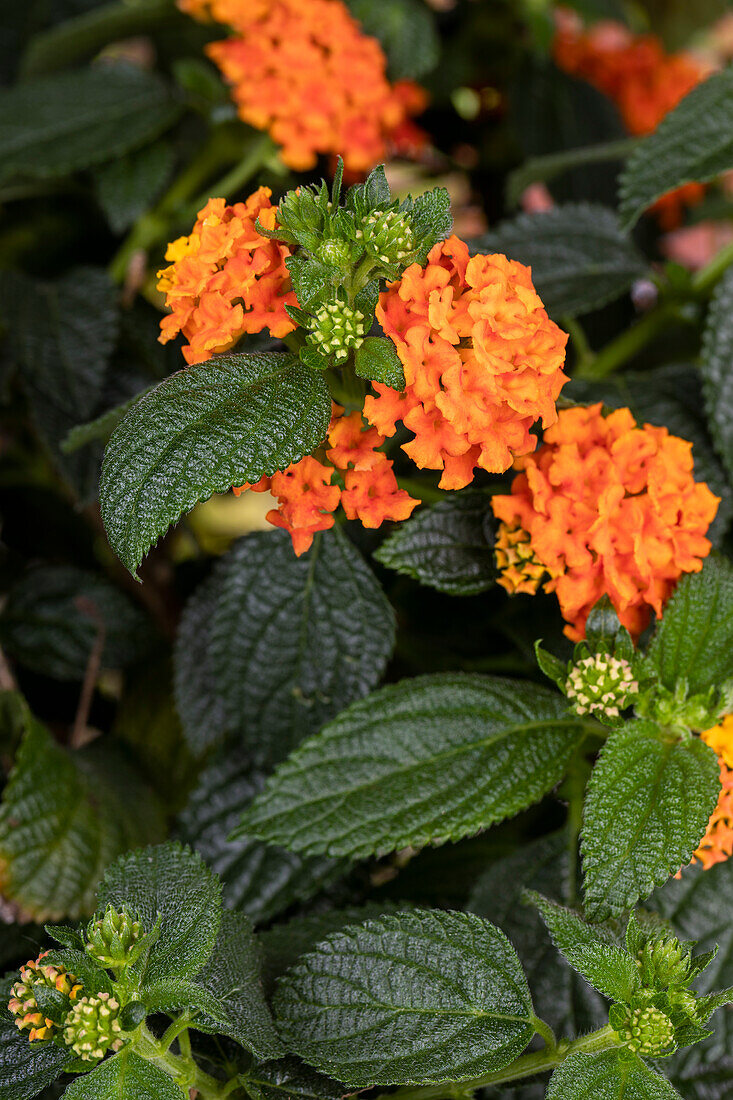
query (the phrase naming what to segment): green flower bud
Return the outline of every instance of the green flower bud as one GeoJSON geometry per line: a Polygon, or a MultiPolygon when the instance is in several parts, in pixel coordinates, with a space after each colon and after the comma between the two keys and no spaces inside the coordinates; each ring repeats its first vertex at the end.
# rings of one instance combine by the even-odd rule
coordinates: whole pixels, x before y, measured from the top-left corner
{"type": "Polygon", "coordinates": [[[414,251],[413,235],[410,220],[407,214],[393,210],[385,213],[374,212],[366,217],[362,229],[356,231],[357,238],[362,238],[370,254],[383,263],[392,265],[404,260],[414,251]]]}
{"type": "Polygon", "coordinates": [[[348,357],[349,349],[359,347],[365,335],[365,316],[359,311],[350,307],[344,302],[337,300],[321,306],[316,313],[314,321],[315,327],[306,339],[326,355],[333,355],[336,363],[344,363],[348,357]]]}
{"type": "Polygon", "coordinates": [[[565,693],[578,714],[594,713],[602,717],[618,717],[621,710],[629,705],[631,695],[638,693],[639,687],[628,661],[605,654],[597,654],[580,660],[571,669],[565,684],[565,693]]]}
{"type": "Polygon", "coordinates": [[[93,996],[85,996],[80,998],[67,1017],[63,1035],[64,1041],[83,1061],[96,1061],[102,1058],[108,1050],[117,1051],[125,1044],[119,1019],[120,1004],[110,993],[100,993],[93,996]]]}
{"type": "Polygon", "coordinates": [[[690,948],[684,946],[674,937],[649,941],[639,952],[638,963],[643,985],[664,989],[674,986],[686,985],[690,972],[690,948]]]}
{"type": "Polygon", "coordinates": [[[14,1017],[17,1029],[29,1031],[29,1042],[51,1039],[57,1033],[58,1027],[48,1014],[48,1010],[39,1005],[39,1000],[48,1002],[49,998],[41,995],[47,991],[58,995],[58,1008],[67,1009],[78,999],[82,989],[81,983],[61,966],[43,964],[42,960],[49,952],[44,952],[34,961],[30,961],[20,969],[20,979],[12,987],[8,1009],[14,1017]]]}
{"type": "Polygon", "coordinates": [[[92,919],[87,928],[87,938],[86,951],[105,967],[116,967],[124,965],[129,959],[130,951],[143,934],[142,928],[139,922],[133,919],[125,908],[120,912],[109,905],[102,917],[92,919]]]}
{"type": "Polygon", "coordinates": [[[615,1006],[623,1011],[623,1021],[613,1022],[613,1026],[620,1040],[636,1053],[645,1056],[654,1056],[663,1054],[674,1045],[674,1028],[671,1020],[664,1012],[652,1006],[633,1008],[626,1006],[615,1006]]]}
{"type": "Polygon", "coordinates": [[[337,239],[329,239],[322,242],[318,250],[318,258],[325,263],[335,267],[346,268],[351,264],[351,247],[348,241],[337,239]]]}

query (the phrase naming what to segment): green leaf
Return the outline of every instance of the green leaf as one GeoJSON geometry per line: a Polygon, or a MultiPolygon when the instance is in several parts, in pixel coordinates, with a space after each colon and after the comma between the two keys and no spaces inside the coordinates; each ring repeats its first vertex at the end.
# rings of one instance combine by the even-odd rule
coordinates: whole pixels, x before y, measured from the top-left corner
{"type": "Polygon", "coordinates": [[[679,1094],[669,1082],[651,1069],[637,1056],[620,1056],[619,1051],[613,1049],[593,1054],[574,1053],[564,1060],[552,1075],[547,1092],[547,1100],[680,1100],[679,1094]]]}
{"type": "Polygon", "coordinates": [[[94,910],[94,893],[105,867],[122,851],[160,838],[163,833],[163,817],[156,799],[117,750],[98,742],[73,754],[60,747],[39,723],[32,721],[23,739],[0,806],[0,882],[3,895],[37,920],[79,917],[94,910]]]}
{"type": "Polygon", "coordinates": [[[211,647],[211,629],[221,587],[219,573],[223,567],[219,566],[193,593],[186,604],[178,626],[174,650],[174,697],[184,736],[192,751],[199,755],[211,745],[224,739],[229,727],[223,698],[216,686],[214,662],[211,647]]]}
{"type": "Polygon", "coordinates": [[[535,643],[535,654],[538,666],[545,676],[547,677],[562,691],[567,681],[567,662],[562,661],[554,655],[550,653],[541,646],[541,639],[535,643]]]}
{"type": "Polygon", "coordinates": [[[54,178],[110,160],[144,144],[172,124],[181,109],[168,86],[157,76],[138,67],[106,64],[19,84],[0,93],[0,181],[15,177],[54,178]]]}
{"type": "Polygon", "coordinates": [[[647,652],[647,660],[665,686],[673,691],[679,680],[686,679],[689,693],[694,694],[715,686],[722,687],[733,677],[733,566],[727,559],[716,556],[705,559],[701,572],[683,576],[665,609],[647,652]]]}
{"type": "Polygon", "coordinates": [[[195,981],[219,1001],[225,1015],[213,1016],[213,1023],[220,1025],[211,1029],[229,1035],[260,1059],[277,1058],[285,1052],[279,1039],[268,1007],[265,1001],[262,983],[262,954],[248,917],[241,913],[225,910],[222,915],[218,937],[211,958],[195,981]]]}
{"type": "Polygon", "coordinates": [[[211,954],[218,934],[220,919],[221,884],[196,853],[178,844],[170,843],[133,852],[121,857],[107,870],[98,892],[99,908],[112,904],[118,909],[124,906],[138,915],[146,931],[153,930],[160,915],[160,936],[151,948],[144,975],[146,983],[151,984],[167,977],[193,977],[202,969],[211,954]]]}
{"type": "Polygon", "coordinates": [[[342,532],[336,529],[317,535],[310,553],[296,559],[288,536],[283,532],[257,532],[241,540],[216,567],[216,599],[209,628],[212,681],[205,686],[206,694],[218,693],[222,699],[226,726],[238,736],[251,758],[259,763],[276,762],[353,700],[366,694],[378,681],[394,645],[394,614],[372,572],[342,532]]]}
{"type": "Polygon", "coordinates": [[[500,223],[496,229],[471,242],[471,252],[502,253],[531,267],[533,283],[548,312],[557,320],[566,315],[577,316],[598,308],[626,293],[635,279],[644,273],[647,265],[633,242],[621,229],[615,212],[603,206],[586,203],[569,203],[540,214],[523,214],[513,220],[500,223]]]}
{"type": "Polygon", "coordinates": [[[420,251],[418,262],[424,263],[428,253],[435,243],[447,237],[453,228],[450,195],[445,187],[436,187],[418,196],[409,209],[409,217],[414,240],[420,242],[420,251]]]}
{"type": "Polygon", "coordinates": [[[288,973],[279,985],[273,1006],[285,1042],[311,1065],[353,1087],[464,1080],[502,1067],[514,1060],[528,1044],[534,1032],[531,997],[518,959],[507,938],[497,928],[475,915],[455,912],[416,910],[368,921],[329,936],[288,973]]]}
{"type": "Polygon", "coordinates": [[[729,267],[717,287],[711,302],[704,333],[701,367],[705,408],[711,433],[718,452],[726,468],[729,477],[733,482],[733,372],[729,369],[733,358],[733,267],[729,267]]]}
{"type": "Polygon", "coordinates": [[[412,577],[420,583],[451,595],[473,595],[486,590],[493,585],[496,573],[493,551],[492,521],[489,498],[481,492],[452,493],[446,499],[419,511],[402,524],[383,542],[374,555],[382,565],[412,577]]]}
{"type": "Polygon", "coordinates": [[[595,920],[618,915],[688,862],[704,833],[720,792],[719,767],[715,753],[699,739],[690,737],[681,740],[650,721],[639,718],[611,732],[592,774],[586,797],[582,843],[585,874],[586,909],[595,920]]]}
{"type": "Polygon", "coordinates": [[[326,298],[330,297],[334,289],[341,280],[342,274],[339,268],[328,265],[314,258],[305,258],[298,256],[291,256],[286,259],[286,265],[290,274],[293,289],[302,308],[306,310],[317,305],[326,298]]]}
{"type": "Polygon", "coordinates": [[[229,836],[253,798],[264,787],[265,775],[253,770],[247,761],[226,746],[203,772],[178,823],[178,831],[184,841],[194,847],[222,880],[224,903],[247,913],[255,922],[267,922],[296,903],[307,901],[342,876],[350,866],[349,862],[321,857],[303,857],[287,850],[245,838],[231,843],[229,836]]]}
{"type": "Polygon", "coordinates": [[[4,1100],[31,1100],[59,1077],[68,1059],[68,1051],[49,1043],[29,1043],[27,1033],[21,1033],[6,1016],[0,1016],[0,1094],[4,1100]]]}
{"type": "Polygon", "coordinates": [[[120,668],[145,655],[151,640],[150,622],[122,593],[101,577],[70,566],[37,566],[29,570],[9,591],[7,602],[0,616],[0,636],[4,648],[23,664],[36,671],[60,680],[82,680],[93,648],[102,630],[103,636],[102,668],[120,668]]]}
{"type": "Polygon", "coordinates": [[[635,960],[618,943],[614,936],[603,926],[593,926],[574,910],[552,901],[535,892],[529,892],[527,896],[531,902],[537,906],[557,948],[572,966],[596,989],[611,999],[626,1002],[640,986],[639,972],[635,960]]]}
{"type": "Polygon", "coordinates": [[[169,177],[173,164],[173,151],[171,145],[162,140],[109,162],[98,169],[93,176],[97,199],[113,232],[119,234],[131,227],[137,219],[149,209],[169,177]]]}
{"type": "Polygon", "coordinates": [[[567,716],[563,698],[533,684],[476,675],[445,674],[418,678],[391,685],[355,703],[281,765],[244,817],[239,833],[281,844],[295,851],[358,857],[467,836],[536,802],[562,778],[567,762],[586,733],[583,723],[567,716]]]}
{"type": "Polygon", "coordinates": [[[92,443],[100,442],[107,443],[113,431],[136,401],[143,395],[141,393],[117,405],[91,420],[74,426],[67,433],[60,444],[60,449],[63,454],[71,454],[92,443]]]}
{"type": "Polygon", "coordinates": [[[626,228],[631,227],[645,210],[664,194],[689,182],[706,182],[733,168],[733,136],[730,131],[729,122],[733,109],[733,68],[728,66],[693,89],[662,121],[655,131],[643,140],[632,154],[620,178],[620,215],[626,228]]]}
{"type": "Polygon", "coordinates": [[[88,954],[82,949],[75,947],[51,949],[43,956],[48,960],[48,964],[62,966],[83,983],[85,993],[112,993],[113,989],[111,981],[106,971],[88,954]]]}
{"type": "Polygon", "coordinates": [[[256,1100],[341,1100],[344,1092],[343,1086],[312,1069],[293,1057],[289,1057],[260,1065],[248,1071],[242,1078],[247,1092],[256,1100]]]}
{"type": "Polygon", "coordinates": [[[405,380],[402,364],[396,351],[394,343],[390,339],[378,337],[366,337],[358,348],[355,355],[355,373],[360,377],[386,385],[401,392],[405,387],[405,380]]]}
{"type": "Polygon", "coordinates": [[[331,413],[331,400],[322,377],[304,368],[291,355],[259,353],[222,356],[186,369],[167,378],[134,405],[114,431],[105,454],[100,491],[103,518],[111,546],[133,574],[154,542],[184,513],[200,500],[246,482],[254,483],[310,453],[325,438],[331,413]]]}
{"type": "Polygon", "coordinates": [[[433,15],[428,8],[417,0],[348,0],[348,5],[354,15],[361,23],[365,32],[379,40],[387,57],[391,80],[417,79],[433,69],[439,60],[440,44],[433,15]]]}
{"type": "Polygon", "coordinates": [[[64,1100],[181,1100],[187,1094],[160,1068],[136,1054],[129,1047],[125,1047],[116,1055],[97,1066],[92,1072],[76,1078],[67,1088],[64,1094],[64,1100]]]}

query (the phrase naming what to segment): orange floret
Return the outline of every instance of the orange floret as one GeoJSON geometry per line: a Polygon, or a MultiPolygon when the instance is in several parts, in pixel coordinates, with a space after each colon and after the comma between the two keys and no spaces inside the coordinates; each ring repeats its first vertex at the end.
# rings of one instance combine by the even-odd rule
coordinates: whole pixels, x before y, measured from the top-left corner
{"type": "Polygon", "coordinates": [[[701,739],[707,743],[717,754],[721,763],[728,768],[733,769],[733,714],[726,714],[717,725],[701,733],[701,739]]]}
{"type": "Polygon", "coordinates": [[[182,351],[188,365],[206,361],[214,354],[228,350],[246,333],[256,333],[266,328],[279,339],[296,327],[285,311],[285,304],[297,305],[284,260],[291,254],[286,245],[261,236],[254,227],[257,219],[267,228],[274,228],[277,210],[270,202],[270,189],[261,188],[244,202],[228,206],[224,199],[211,199],[200,212],[191,234],[171,243],[165,255],[170,265],[158,273],[158,289],[166,295],[166,303],[172,312],[162,320],[160,342],[165,343],[181,333],[189,341],[182,351]]]}
{"type": "Polygon", "coordinates": [[[694,854],[692,862],[699,862],[706,871],[716,864],[725,861],[733,855],[733,771],[722,762],[720,775],[721,789],[717,805],[709,821],[706,833],[694,854]]]}
{"type": "Polygon", "coordinates": [[[273,474],[270,480],[271,493],[278,499],[279,507],[268,512],[266,519],[275,526],[287,530],[291,536],[295,553],[299,556],[309,549],[317,532],[331,528],[335,522],[333,513],[338,506],[341,493],[338,486],[331,485],[333,469],[320,463],[313,457],[307,456],[283,471],[273,474]]]}
{"type": "MultiPolygon", "coordinates": [[[[708,75],[708,69],[689,53],[667,54],[660,39],[652,35],[635,35],[622,24],[609,20],[601,20],[586,30],[576,13],[561,8],[556,14],[557,31],[554,43],[555,61],[565,71],[586,80],[616,102],[626,127],[632,135],[645,135],[654,131],[665,116],[676,107],[680,100],[708,75]]],[[[706,191],[701,184],[691,183],[662,197],[653,207],[664,229],[674,228],[679,224],[683,207],[700,202],[706,191]]]]}
{"type": "Polygon", "coordinates": [[[415,133],[405,125],[410,115],[424,109],[425,100],[423,91],[406,82],[391,87],[386,75],[386,59],[379,41],[365,34],[342,0],[179,0],[179,7],[196,17],[213,19],[230,26],[235,34],[228,39],[210,44],[207,51],[229,83],[241,118],[257,129],[267,130],[280,147],[283,160],[291,167],[302,171],[313,167],[319,154],[342,155],[349,173],[364,173],[384,158],[388,143],[405,144],[415,140],[415,133]]]}
{"type": "MultiPolygon", "coordinates": [[[[636,637],[648,624],[651,608],[659,615],[681,574],[698,571],[711,546],[705,535],[720,503],[704,483],[693,480],[692,444],[650,425],[638,427],[629,409],[619,409],[604,418],[601,403],[588,407],[577,406],[560,412],[556,424],[545,432],[544,442],[535,455],[518,459],[514,466],[521,471],[514,479],[510,495],[495,495],[492,499],[494,514],[507,528],[527,531],[535,557],[550,575],[544,589],[555,591],[567,626],[564,632],[574,640],[582,639],[589,610],[606,593],[625,627],[636,637]]],[[[516,579],[505,572],[500,582],[510,591],[517,590],[516,579]]]]}
{"type": "Polygon", "coordinates": [[[530,269],[501,255],[469,255],[467,244],[454,236],[434,247],[424,268],[414,263],[380,297],[377,316],[386,334],[393,340],[404,369],[406,384],[404,395],[375,383],[376,397],[367,397],[363,415],[383,434],[392,435],[399,419],[416,437],[402,448],[419,467],[442,470],[441,488],[457,489],[471,483],[477,466],[494,473],[507,470],[515,456],[530,453],[536,445],[529,428],[539,419],[546,427],[556,422],[555,402],[567,376],[562,372],[567,336],[550,320],[532,284],[530,269]]]}

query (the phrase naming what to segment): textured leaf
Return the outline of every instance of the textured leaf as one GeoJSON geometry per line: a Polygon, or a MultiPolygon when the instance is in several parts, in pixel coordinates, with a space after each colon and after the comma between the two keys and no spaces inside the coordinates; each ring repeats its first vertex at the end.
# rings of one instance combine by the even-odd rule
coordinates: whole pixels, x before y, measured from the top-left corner
{"type": "Polygon", "coordinates": [[[154,929],[159,915],[161,919],[160,936],[151,948],[145,972],[145,980],[148,985],[167,977],[193,977],[203,968],[211,953],[219,931],[221,884],[197,854],[177,844],[170,843],[133,852],[121,857],[107,870],[98,892],[100,909],[110,903],[119,908],[125,905],[138,915],[146,931],[154,929]]]}
{"type": "Polygon", "coordinates": [[[405,390],[405,381],[403,368],[393,342],[386,338],[368,336],[362,341],[355,354],[355,371],[360,377],[386,385],[399,391],[405,390]]]}
{"type": "Polygon", "coordinates": [[[535,907],[521,903],[524,887],[538,890],[559,900],[567,896],[569,889],[569,863],[567,837],[563,831],[520,846],[516,852],[497,860],[478,877],[468,903],[468,908],[496,924],[509,937],[521,959],[539,1015],[560,1034],[578,1035],[602,1026],[607,1022],[607,1009],[604,999],[566,963],[553,943],[535,907]]]}
{"type": "Polygon", "coordinates": [[[293,1057],[260,1065],[249,1071],[242,1079],[249,1095],[256,1100],[340,1100],[344,1092],[343,1086],[312,1069],[293,1057]]]}
{"type": "Polygon", "coordinates": [[[509,942],[498,929],[475,915],[455,912],[416,910],[365,922],[329,936],[282,979],[273,1004],[284,1040],[309,1063],[353,1087],[466,1079],[508,1065],[528,1044],[534,1032],[531,1000],[521,966],[509,942]]]}
{"type": "Polygon", "coordinates": [[[568,203],[543,213],[521,215],[515,219],[501,223],[494,231],[472,241],[472,251],[485,253],[500,252],[531,267],[533,283],[549,314],[558,319],[565,315],[575,316],[589,312],[622,295],[645,270],[646,264],[632,241],[620,228],[615,212],[603,206],[581,203],[568,203]]]}
{"type": "Polygon", "coordinates": [[[707,558],[700,573],[684,575],[665,607],[663,618],[658,625],[647,654],[648,661],[658,674],[663,684],[673,690],[678,680],[686,679],[690,693],[702,692],[712,686],[721,687],[733,677],[733,565],[726,559],[718,556],[707,558]]]}
{"type": "Polygon", "coordinates": [[[256,922],[268,921],[298,901],[307,901],[342,875],[349,866],[346,861],[317,857],[303,857],[283,849],[245,838],[231,842],[229,836],[253,798],[264,786],[265,776],[251,769],[247,761],[237,757],[226,747],[204,771],[179,821],[179,831],[183,839],[196,849],[222,880],[224,902],[245,912],[256,922]]]}
{"type": "Polygon", "coordinates": [[[204,686],[207,698],[213,689],[222,698],[227,727],[238,735],[251,757],[261,763],[280,760],[307,735],[317,730],[351,701],[365,694],[379,681],[394,643],[394,614],[372,572],[342,532],[335,530],[318,534],[309,553],[296,559],[288,536],[283,532],[257,532],[241,540],[216,567],[216,602],[212,613],[208,654],[213,673],[212,683],[204,686]]]}
{"type": "Polygon", "coordinates": [[[76,425],[70,429],[60,444],[61,451],[65,454],[73,454],[81,448],[100,441],[106,444],[115,428],[142,394],[136,396],[108,410],[92,420],[76,425]]]}
{"type": "Polygon", "coordinates": [[[213,1029],[229,1035],[260,1059],[277,1058],[284,1052],[264,997],[261,972],[262,968],[262,950],[255,938],[250,920],[242,913],[225,910],[222,914],[218,937],[209,962],[196,979],[197,983],[219,1000],[230,1022],[213,1029]]]}
{"type": "Polygon", "coordinates": [[[41,725],[33,721],[24,737],[0,806],[0,884],[4,895],[37,920],[75,918],[94,910],[94,893],[105,867],[123,850],[161,838],[164,826],[160,808],[152,792],[142,783],[119,753],[99,742],[71,755],[59,746],[41,725]]]}
{"type": "Polygon", "coordinates": [[[207,580],[200,584],[186,604],[178,626],[174,651],[174,698],[186,741],[197,754],[214,743],[223,740],[229,728],[223,697],[217,688],[211,643],[211,630],[220,590],[221,565],[207,580]]]}
{"type": "Polygon", "coordinates": [[[432,14],[428,8],[417,0],[348,0],[348,5],[367,33],[380,41],[387,57],[390,77],[394,80],[417,79],[434,68],[439,58],[440,43],[432,14]]]}
{"type": "Polygon", "coordinates": [[[91,1072],[75,1079],[67,1088],[64,1094],[64,1100],[181,1100],[186,1094],[161,1068],[137,1055],[129,1047],[125,1047],[115,1056],[104,1061],[91,1072]]]}
{"type": "Polygon", "coordinates": [[[718,761],[711,749],[696,737],[679,741],[652,722],[640,718],[611,732],[591,777],[586,798],[582,843],[584,864],[586,909],[597,920],[616,915],[647,895],[690,859],[705,831],[720,790],[718,761]]]}
{"type": "Polygon", "coordinates": [[[81,680],[100,630],[104,630],[103,668],[119,668],[144,655],[150,643],[151,628],[147,618],[117,589],[102,578],[70,566],[40,566],[31,569],[11,588],[0,618],[0,634],[4,648],[22,663],[36,671],[61,680],[81,680]]]}
{"type": "Polygon", "coordinates": [[[568,716],[561,696],[531,684],[489,677],[447,674],[407,680],[387,687],[354,704],[280,766],[244,818],[241,831],[298,851],[358,857],[465,836],[515,813],[537,801],[561,779],[568,760],[584,735],[583,723],[568,716]]]}
{"type": "Polygon", "coordinates": [[[626,1002],[630,1001],[632,995],[640,986],[639,972],[635,959],[619,945],[614,936],[604,926],[593,926],[573,910],[534,893],[530,897],[539,910],[557,948],[572,966],[595,988],[609,998],[626,1002]]]}
{"type": "Polygon", "coordinates": [[[4,1100],[30,1100],[59,1077],[68,1059],[68,1051],[48,1043],[29,1043],[27,1033],[21,1033],[6,1015],[1,1015],[0,1020],[0,1094],[4,1100]]]}
{"type": "Polygon", "coordinates": [[[422,509],[398,527],[381,545],[374,556],[383,565],[414,578],[423,584],[451,595],[471,595],[484,591],[493,584],[496,574],[492,545],[492,534],[489,498],[481,492],[457,493],[427,508],[422,509]]]}
{"type": "Polygon", "coordinates": [[[629,159],[620,179],[620,212],[623,223],[629,228],[647,208],[662,195],[690,181],[706,182],[733,168],[733,137],[729,124],[733,108],[733,69],[729,66],[696,87],[662,121],[655,131],[642,141],[629,159]]]}
{"type": "Polygon", "coordinates": [[[222,356],[175,373],[139,399],[113,432],[105,454],[100,491],[103,518],[111,546],[133,574],[148,550],[170,525],[202,499],[246,482],[253,483],[311,452],[324,439],[331,413],[331,400],[322,378],[298,364],[291,355],[259,353],[222,356]]]}
{"type": "Polygon", "coordinates": [[[97,198],[114,233],[123,233],[150,207],[164,185],[173,167],[173,150],[166,142],[160,141],[109,162],[96,171],[94,181],[97,198]]]}
{"type": "Polygon", "coordinates": [[[729,477],[733,482],[733,371],[730,366],[733,362],[733,267],[729,267],[716,289],[711,303],[705,327],[701,368],[705,406],[709,426],[718,452],[726,467],[729,477]]]}
{"type": "Polygon", "coordinates": [[[700,1053],[708,1047],[709,1041],[705,1044],[700,1044],[682,1051],[669,1061],[665,1058],[665,1071],[685,1100],[730,1100],[730,1086],[733,1079],[733,1057],[722,1056],[709,1063],[701,1062],[700,1053]]]}
{"type": "Polygon", "coordinates": [[[653,1071],[638,1056],[625,1060],[620,1059],[618,1050],[609,1050],[594,1054],[575,1053],[569,1056],[554,1072],[547,1091],[547,1100],[680,1100],[679,1095],[669,1081],[653,1071]]]}
{"type": "Polygon", "coordinates": [[[15,177],[52,178],[114,158],[145,143],[171,124],[178,114],[179,107],[170,90],[160,78],[138,67],[114,66],[108,64],[24,83],[3,91],[0,97],[0,181],[15,177]]]}

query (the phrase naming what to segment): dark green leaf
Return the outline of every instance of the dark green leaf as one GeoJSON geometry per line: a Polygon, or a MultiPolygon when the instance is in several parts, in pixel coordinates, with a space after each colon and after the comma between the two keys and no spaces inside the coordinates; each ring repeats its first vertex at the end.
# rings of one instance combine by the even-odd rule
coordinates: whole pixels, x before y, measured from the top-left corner
{"type": "Polygon", "coordinates": [[[223,698],[216,686],[213,658],[211,650],[211,628],[221,586],[218,571],[214,573],[197,588],[186,604],[179,623],[174,652],[174,692],[177,709],[186,741],[194,752],[200,754],[213,743],[223,740],[229,728],[223,698]]]}
{"type": "Polygon", "coordinates": [[[59,1077],[68,1059],[68,1051],[48,1043],[29,1043],[27,1033],[20,1032],[6,1017],[0,1017],[0,1094],[4,1100],[30,1100],[59,1077]]]}
{"type": "Polygon", "coordinates": [[[365,922],[330,935],[281,980],[275,999],[275,1010],[284,1040],[310,1064],[353,1087],[439,1081],[455,1081],[476,1076],[507,1065],[526,1047],[534,1033],[532,1003],[520,963],[508,940],[493,925],[470,913],[414,910],[365,922]]]}
{"type": "Polygon", "coordinates": [[[121,857],[108,869],[98,891],[99,904],[101,908],[110,903],[119,908],[125,906],[138,915],[146,931],[153,930],[160,914],[160,936],[151,948],[145,971],[145,982],[151,984],[167,977],[193,977],[203,968],[211,953],[219,931],[221,884],[197,854],[177,844],[166,844],[140,850],[121,857]]]}
{"type": "Polygon", "coordinates": [[[63,454],[72,454],[91,443],[102,442],[106,444],[115,428],[142,394],[136,396],[108,410],[92,420],[75,426],[70,429],[60,444],[60,449],[63,454]]]}
{"type": "Polygon", "coordinates": [[[537,801],[561,779],[568,761],[585,734],[584,723],[567,716],[564,700],[557,694],[531,684],[477,675],[444,674],[408,680],[385,688],[352,705],[280,766],[245,816],[240,831],[303,852],[356,857],[463,837],[513,814],[537,801]]]}
{"type": "Polygon", "coordinates": [[[733,482],[733,372],[730,368],[733,357],[733,267],[729,267],[720,282],[712,299],[705,327],[701,368],[706,412],[710,429],[718,452],[726,467],[729,477],[733,482]]]}
{"type": "Polygon", "coordinates": [[[500,252],[531,267],[533,283],[549,314],[558,320],[564,315],[575,316],[589,312],[624,294],[646,268],[645,261],[630,238],[621,231],[615,212],[603,206],[581,203],[563,205],[540,214],[523,214],[511,221],[501,223],[494,231],[472,241],[472,251],[484,253],[500,252]]]}
{"type": "Polygon", "coordinates": [[[53,178],[115,158],[149,141],[172,123],[180,109],[167,85],[157,76],[140,68],[106,64],[20,84],[0,94],[0,180],[16,177],[53,178]]]}
{"type": "Polygon", "coordinates": [[[306,310],[317,305],[326,298],[330,297],[335,286],[340,282],[341,274],[340,269],[333,267],[313,258],[305,258],[298,256],[287,257],[286,265],[290,273],[292,285],[301,307],[306,310]]]}
{"type": "Polygon", "coordinates": [[[124,1047],[117,1055],[103,1062],[90,1073],[76,1078],[66,1089],[63,1100],[182,1100],[184,1094],[178,1084],[155,1064],[143,1059],[128,1047],[124,1047]]]}
{"type": "Polygon", "coordinates": [[[665,686],[674,691],[676,683],[684,678],[691,693],[702,692],[711,687],[723,687],[733,676],[733,566],[727,559],[715,556],[705,560],[701,573],[684,575],[666,606],[648,650],[647,660],[665,686]]]}
{"type": "Polygon", "coordinates": [[[563,691],[566,681],[567,683],[567,664],[541,647],[540,641],[535,642],[535,652],[538,668],[563,691]]]}
{"type": "Polygon", "coordinates": [[[547,1100],[680,1100],[679,1095],[669,1081],[653,1071],[637,1056],[620,1058],[618,1050],[608,1050],[594,1054],[575,1053],[569,1056],[554,1072],[547,1091],[547,1100]]]}
{"type": "Polygon", "coordinates": [[[118,234],[124,232],[150,207],[165,183],[171,171],[173,163],[173,150],[166,142],[160,141],[106,163],[95,172],[94,181],[97,198],[106,216],[111,229],[118,234]]]}
{"type": "Polygon", "coordinates": [[[277,761],[349,703],[367,693],[380,678],[394,643],[394,615],[376,580],[359,553],[338,529],[317,535],[310,553],[296,559],[288,535],[278,532],[256,533],[240,541],[216,567],[216,599],[210,626],[210,658],[214,678],[207,690],[220,693],[228,727],[240,737],[251,757],[261,762],[277,761]]]}
{"type": "Polygon", "coordinates": [[[306,901],[341,876],[349,866],[348,862],[320,857],[306,858],[283,849],[245,838],[232,842],[229,837],[248,805],[264,785],[264,774],[253,772],[248,762],[226,747],[204,771],[179,821],[179,831],[183,839],[197,850],[222,880],[224,901],[249,915],[256,922],[266,922],[296,903],[306,901]]]}
{"type": "Polygon", "coordinates": [[[417,79],[434,68],[438,61],[440,44],[432,13],[420,0],[348,0],[349,7],[366,32],[380,41],[387,57],[390,77],[394,80],[417,79]]]}
{"type": "Polygon", "coordinates": [[[45,931],[51,938],[55,940],[64,947],[72,947],[80,950],[84,949],[85,940],[78,928],[60,925],[45,924],[45,931]]]}
{"type": "Polygon", "coordinates": [[[438,503],[422,509],[398,527],[382,544],[374,555],[381,564],[413,578],[423,584],[451,595],[472,595],[486,590],[494,583],[496,572],[493,552],[489,497],[479,492],[454,493],[438,503]]]}
{"type": "Polygon", "coordinates": [[[343,1086],[312,1069],[293,1057],[263,1064],[247,1072],[242,1079],[248,1094],[256,1100],[340,1100],[344,1092],[343,1086]]]}
{"type": "Polygon", "coordinates": [[[122,851],[160,838],[163,832],[162,812],[154,796],[115,749],[98,742],[72,755],[56,744],[46,730],[34,721],[25,735],[0,806],[0,860],[3,894],[37,919],[76,918],[94,910],[94,892],[105,867],[122,851]]]}
{"type": "Polygon", "coordinates": [[[421,249],[418,262],[423,262],[433,245],[449,235],[453,226],[453,217],[451,211],[450,195],[445,187],[437,187],[421,194],[414,201],[409,211],[409,218],[414,239],[420,242],[421,249]]]}
{"type": "Polygon", "coordinates": [[[390,339],[377,337],[366,337],[357,350],[355,356],[355,371],[360,377],[386,385],[398,391],[404,390],[405,384],[403,368],[394,344],[390,339]]]}
{"type": "Polygon", "coordinates": [[[630,157],[620,179],[620,214],[626,227],[633,225],[642,213],[662,195],[689,182],[706,182],[733,168],[733,136],[728,125],[733,109],[733,68],[729,66],[714,74],[684,97],[677,107],[666,116],[654,132],[644,139],[630,157]]]}
{"type": "Polygon", "coordinates": [[[292,356],[261,353],[223,356],[186,369],[167,378],[134,405],[114,431],[105,454],[100,491],[103,518],[112,547],[133,574],[153,543],[185,512],[210,495],[247,482],[253,483],[310,453],[325,437],[331,413],[330,396],[322,378],[300,365],[292,356]]]}
{"type": "Polygon", "coordinates": [[[704,832],[719,795],[719,766],[714,752],[699,739],[689,737],[682,740],[651,722],[641,718],[611,732],[590,779],[585,807],[582,846],[585,874],[586,908],[596,920],[616,915],[650,893],[690,859],[704,832]]]}

